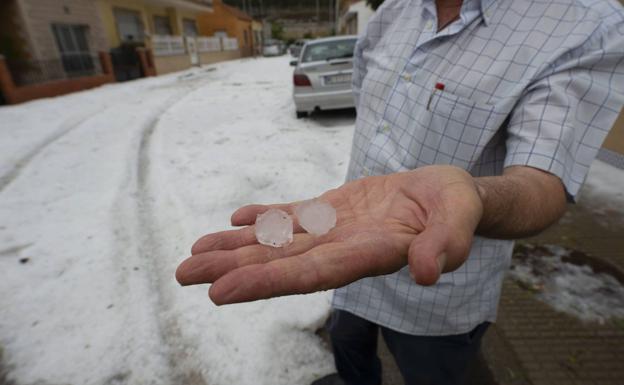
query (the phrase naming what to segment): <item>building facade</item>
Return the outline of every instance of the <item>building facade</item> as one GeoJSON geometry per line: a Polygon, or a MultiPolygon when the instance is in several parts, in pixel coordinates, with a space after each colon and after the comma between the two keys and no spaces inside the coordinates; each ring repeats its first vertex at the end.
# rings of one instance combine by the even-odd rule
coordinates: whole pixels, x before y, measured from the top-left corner
{"type": "Polygon", "coordinates": [[[108,47],[103,26],[99,17],[94,0],[68,0],[61,2],[54,0],[5,0],[0,3],[0,53],[4,56],[15,75],[15,79],[18,84],[27,84],[94,74],[101,70],[97,52],[107,51],[108,47]]]}
{"type": "Polygon", "coordinates": [[[252,56],[254,53],[254,34],[253,19],[247,14],[239,9],[223,3],[222,0],[213,0],[213,4],[214,12],[208,13],[202,13],[198,18],[198,29],[201,35],[210,36],[215,36],[223,40],[236,39],[239,48],[242,56],[252,56]]]}
{"type": "Polygon", "coordinates": [[[264,40],[264,34],[263,32],[264,26],[262,22],[253,19],[252,25],[253,39],[253,44],[254,56],[262,56],[264,40]]]}
{"type": "Polygon", "coordinates": [[[366,4],[366,1],[346,0],[340,2],[338,25],[337,30],[342,34],[357,35],[363,33],[368,21],[374,13],[371,7],[366,4]]]}
{"type": "Polygon", "coordinates": [[[231,42],[208,36],[200,31],[199,20],[204,15],[213,15],[215,11],[212,0],[96,0],[105,27],[108,44],[114,52],[113,59],[114,63],[117,53],[123,58],[123,53],[137,46],[145,47],[153,52],[154,69],[158,75],[182,70],[195,66],[241,57],[241,53],[237,45],[231,42]]]}

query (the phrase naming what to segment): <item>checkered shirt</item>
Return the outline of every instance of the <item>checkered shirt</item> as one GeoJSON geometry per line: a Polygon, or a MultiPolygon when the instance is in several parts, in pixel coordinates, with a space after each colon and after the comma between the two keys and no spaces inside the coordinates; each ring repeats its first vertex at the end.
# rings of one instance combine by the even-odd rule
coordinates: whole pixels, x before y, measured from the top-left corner
{"type": "MultiPolygon", "coordinates": [[[[624,103],[624,12],[617,0],[465,0],[459,19],[438,33],[434,0],[387,0],[370,21],[355,50],[353,82],[357,108],[357,119],[348,179],[405,171],[432,164],[449,164],[463,168],[475,176],[500,175],[505,167],[516,165],[534,167],[554,174],[562,180],[570,197],[576,195],[595,156],[624,103]]],[[[495,320],[503,277],[510,263],[513,242],[476,237],[468,261],[457,271],[443,275],[433,287],[420,287],[410,278],[407,267],[394,274],[363,279],[335,291],[333,305],[396,331],[417,335],[447,335],[468,332],[481,322],[495,320]]]]}

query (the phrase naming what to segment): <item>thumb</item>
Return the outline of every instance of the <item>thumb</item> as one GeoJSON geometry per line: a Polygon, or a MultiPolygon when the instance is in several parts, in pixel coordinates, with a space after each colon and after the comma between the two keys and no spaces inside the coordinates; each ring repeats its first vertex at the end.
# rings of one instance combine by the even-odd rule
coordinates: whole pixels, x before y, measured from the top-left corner
{"type": "Polygon", "coordinates": [[[408,252],[408,262],[410,274],[417,283],[424,286],[429,286],[435,284],[439,279],[441,274],[445,269],[447,261],[448,232],[444,226],[433,226],[427,228],[414,239],[411,243],[408,252]]]}
{"type": "Polygon", "coordinates": [[[426,286],[435,284],[439,279],[442,273],[454,271],[460,267],[466,260],[470,252],[473,238],[473,234],[453,227],[448,224],[442,223],[430,225],[411,242],[408,252],[408,263],[411,275],[418,284],[426,286]]]}

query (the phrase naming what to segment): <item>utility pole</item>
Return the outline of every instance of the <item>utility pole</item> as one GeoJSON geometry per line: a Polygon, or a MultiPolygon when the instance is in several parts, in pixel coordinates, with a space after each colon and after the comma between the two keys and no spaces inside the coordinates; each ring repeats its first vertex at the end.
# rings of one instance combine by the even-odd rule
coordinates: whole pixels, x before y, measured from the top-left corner
{"type": "Polygon", "coordinates": [[[320,6],[319,1],[321,0],[316,0],[316,17],[317,23],[320,23],[320,6]]]}
{"type": "Polygon", "coordinates": [[[334,0],[335,2],[335,11],[334,15],[335,21],[335,29],[336,35],[339,35],[340,34],[339,27],[340,27],[339,18],[340,17],[339,12],[340,11],[339,7],[340,0],[334,0]]]}

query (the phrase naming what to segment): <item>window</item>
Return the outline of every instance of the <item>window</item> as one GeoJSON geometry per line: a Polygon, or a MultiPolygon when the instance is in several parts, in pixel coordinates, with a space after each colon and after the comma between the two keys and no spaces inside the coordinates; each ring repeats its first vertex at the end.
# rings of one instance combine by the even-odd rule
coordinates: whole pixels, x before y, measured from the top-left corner
{"type": "Polygon", "coordinates": [[[302,62],[323,61],[328,61],[336,59],[351,58],[353,55],[356,39],[346,39],[344,40],[337,40],[325,42],[308,44],[303,54],[303,58],[302,62]]]}
{"type": "Polygon", "coordinates": [[[144,42],[144,29],[140,14],[135,11],[125,9],[115,8],[114,10],[114,14],[120,39],[123,42],[144,42]]]}
{"type": "Polygon", "coordinates": [[[155,16],[153,17],[154,25],[154,30],[156,35],[172,35],[172,32],[168,17],[164,16],[155,16]]]}
{"type": "Polygon", "coordinates": [[[84,25],[62,24],[52,24],[52,28],[60,54],[63,67],[68,76],[78,76],[92,74],[94,73],[94,62],[89,49],[87,34],[88,30],[88,26],[84,25]]]}
{"type": "Polygon", "coordinates": [[[183,19],[183,31],[185,36],[197,36],[198,34],[197,28],[195,20],[189,19],[183,19]]]}

